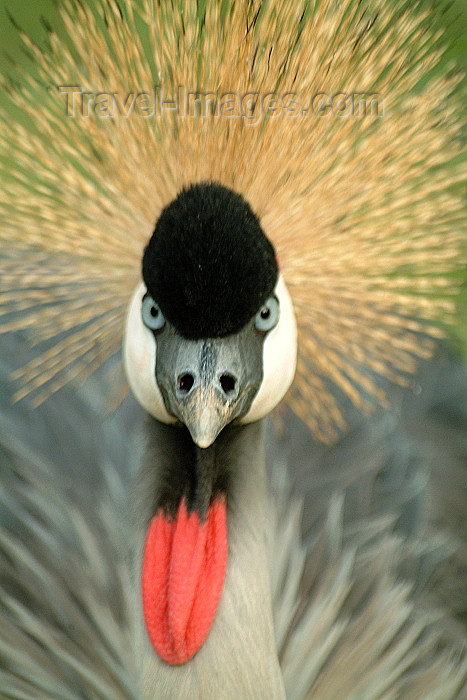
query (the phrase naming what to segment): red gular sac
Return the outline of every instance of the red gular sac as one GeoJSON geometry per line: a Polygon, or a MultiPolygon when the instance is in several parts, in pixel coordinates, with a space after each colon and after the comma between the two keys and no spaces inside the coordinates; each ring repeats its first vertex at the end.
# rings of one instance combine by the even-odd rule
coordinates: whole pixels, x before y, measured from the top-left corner
{"type": "Polygon", "coordinates": [[[161,508],[149,524],[145,545],[142,572],[143,613],[148,635],[154,648],[162,660],[171,665],[183,664],[193,657],[205,641],[215,616],[222,590],[226,571],[228,546],[227,541],[226,510],[225,497],[220,497],[209,506],[206,519],[202,522],[197,511],[188,514],[185,499],[181,500],[175,519],[168,517],[161,508]]]}

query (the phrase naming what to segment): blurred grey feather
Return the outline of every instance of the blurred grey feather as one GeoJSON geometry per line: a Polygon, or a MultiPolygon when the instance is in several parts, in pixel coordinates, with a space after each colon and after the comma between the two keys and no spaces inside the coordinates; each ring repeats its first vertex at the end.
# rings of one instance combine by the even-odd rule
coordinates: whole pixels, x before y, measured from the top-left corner
{"type": "MultiPolygon", "coordinates": [[[[289,699],[439,698],[443,700],[467,698],[466,615],[467,566],[466,539],[467,377],[457,360],[443,347],[435,359],[423,366],[414,391],[393,390],[392,411],[370,420],[354,419],[352,432],[333,448],[318,444],[294,414],[286,413],[280,432],[269,423],[267,464],[270,470],[269,547],[276,644],[289,699]]],[[[5,396],[1,413],[0,556],[0,693],[4,698],[111,699],[140,697],[133,639],[134,615],[129,595],[132,553],[132,485],[142,447],[137,429],[143,412],[129,396],[112,416],[107,413],[99,376],[77,391],[65,388],[33,413],[24,404],[8,405],[6,377],[25,352],[18,338],[10,336],[4,340],[1,367],[5,396]]]]}

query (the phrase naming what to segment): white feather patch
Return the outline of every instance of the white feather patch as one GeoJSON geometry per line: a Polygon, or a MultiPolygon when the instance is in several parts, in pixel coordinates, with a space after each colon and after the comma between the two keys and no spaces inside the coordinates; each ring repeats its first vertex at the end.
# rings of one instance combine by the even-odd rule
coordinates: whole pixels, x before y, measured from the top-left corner
{"type": "Polygon", "coordinates": [[[259,390],[251,405],[250,409],[241,422],[253,422],[267,415],[281,401],[291,384],[295,375],[297,355],[297,334],[296,321],[291,298],[281,275],[280,276],[274,292],[279,302],[280,308],[280,316],[277,325],[265,338],[263,350],[263,380],[259,390]]]}
{"type": "Polygon", "coordinates": [[[131,300],[127,317],[124,339],[124,360],[127,377],[132,390],[137,400],[148,413],[158,420],[165,423],[173,423],[176,419],[167,412],[163,399],[155,378],[156,352],[156,341],[151,331],[143,324],[141,312],[142,300],[146,290],[145,284],[140,282],[131,300]]]}

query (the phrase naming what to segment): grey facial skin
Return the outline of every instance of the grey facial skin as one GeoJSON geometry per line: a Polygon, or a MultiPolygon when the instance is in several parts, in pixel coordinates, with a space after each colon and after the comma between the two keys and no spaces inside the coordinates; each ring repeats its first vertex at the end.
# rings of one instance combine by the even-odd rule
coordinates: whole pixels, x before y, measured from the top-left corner
{"type": "Polygon", "coordinates": [[[200,447],[205,448],[212,444],[221,430],[229,423],[247,413],[263,379],[263,349],[264,333],[258,332],[253,319],[237,334],[223,338],[190,340],[183,339],[173,326],[167,322],[162,330],[154,332],[157,345],[156,377],[167,411],[186,425],[195,443],[200,447]]]}

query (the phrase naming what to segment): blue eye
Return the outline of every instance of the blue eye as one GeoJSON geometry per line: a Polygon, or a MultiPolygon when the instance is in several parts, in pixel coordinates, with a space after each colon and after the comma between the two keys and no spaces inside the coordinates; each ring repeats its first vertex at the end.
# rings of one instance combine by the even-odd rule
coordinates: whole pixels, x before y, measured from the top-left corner
{"type": "Polygon", "coordinates": [[[154,301],[151,296],[147,295],[143,298],[142,307],[142,319],[144,324],[151,330],[161,330],[165,324],[165,319],[157,304],[154,301]]]}
{"type": "Polygon", "coordinates": [[[279,303],[276,297],[270,297],[258,312],[255,318],[255,327],[258,331],[267,332],[276,326],[279,319],[280,311],[279,303]]]}

